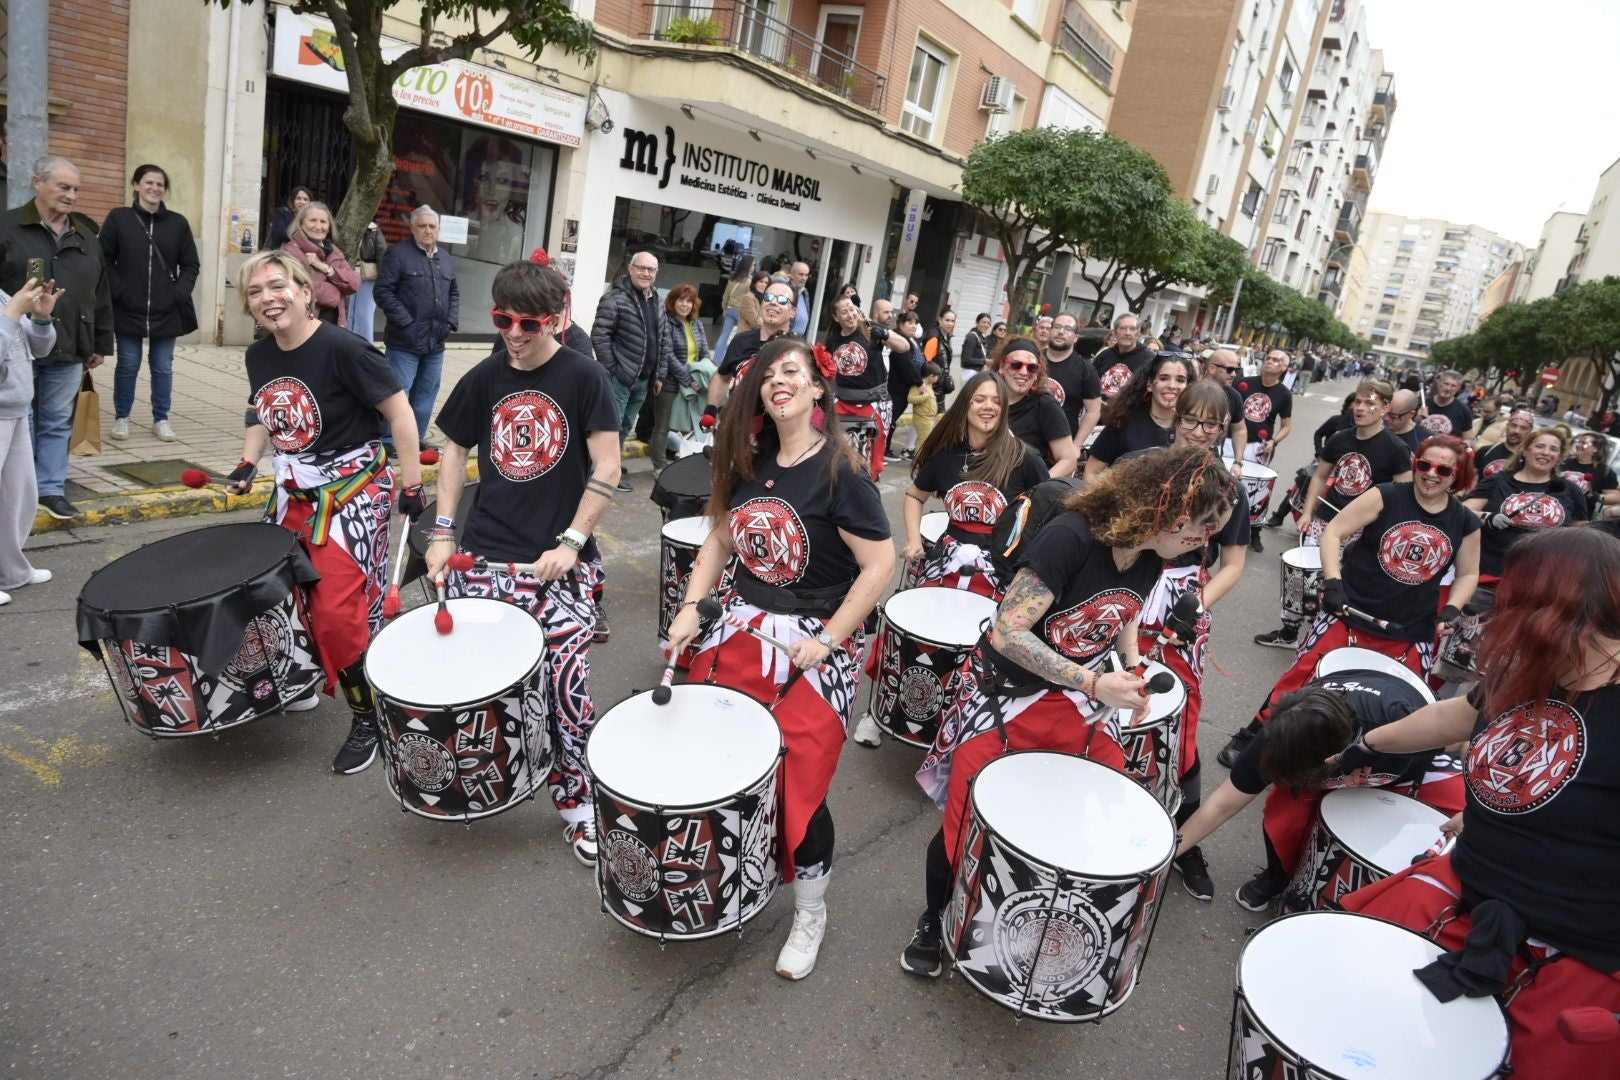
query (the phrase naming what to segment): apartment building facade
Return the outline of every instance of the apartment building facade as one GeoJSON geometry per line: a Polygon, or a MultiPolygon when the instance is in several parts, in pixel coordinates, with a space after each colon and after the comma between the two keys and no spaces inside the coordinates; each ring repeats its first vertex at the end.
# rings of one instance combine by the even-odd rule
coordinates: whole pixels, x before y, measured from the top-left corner
{"type": "Polygon", "coordinates": [[[1520,302],[1530,302],[1554,295],[1566,279],[1571,261],[1576,254],[1577,240],[1585,220],[1585,214],[1567,211],[1556,211],[1547,218],[1535,249],[1527,254],[1525,270],[1519,280],[1513,300],[1520,302]]]}

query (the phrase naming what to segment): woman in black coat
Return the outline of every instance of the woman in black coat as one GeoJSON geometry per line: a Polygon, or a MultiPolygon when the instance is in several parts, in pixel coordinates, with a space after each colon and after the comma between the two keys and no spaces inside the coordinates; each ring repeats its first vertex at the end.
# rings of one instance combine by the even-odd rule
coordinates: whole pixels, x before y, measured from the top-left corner
{"type": "Polygon", "coordinates": [[[157,165],[141,164],[132,177],[135,198],[131,206],[114,208],[99,233],[113,301],[117,356],[114,387],[115,423],[109,436],[117,441],[128,438],[144,342],[149,341],[153,433],[164,442],[176,438],[169,421],[173,380],[173,358],[176,339],[199,328],[191,295],[201,268],[192,231],[185,217],[168,209],[162,201],[170,186],[166,172],[157,165]]]}

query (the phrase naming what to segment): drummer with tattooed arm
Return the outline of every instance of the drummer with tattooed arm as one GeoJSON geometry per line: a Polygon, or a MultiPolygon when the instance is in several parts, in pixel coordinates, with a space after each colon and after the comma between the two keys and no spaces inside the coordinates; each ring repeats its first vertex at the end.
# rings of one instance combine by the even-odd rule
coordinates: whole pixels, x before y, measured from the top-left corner
{"type": "MultiPolygon", "coordinates": [[[[300,535],[321,578],[308,595],[311,628],[327,677],[326,692],[341,684],[351,711],[351,731],[332,763],[335,772],[351,775],[369,767],[377,752],[377,728],[373,696],[362,665],[371,637],[382,627],[392,509],[413,520],[424,510],[417,429],[410,405],[384,355],[360,337],[317,319],[312,278],[301,260],[280,251],[266,251],[250,257],[239,270],[237,284],[245,311],[267,335],[247,348],[245,360],[250,392],[242,459],[227,481],[227,490],[245,495],[267,446],[274,451],[275,486],[265,517],[300,535]],[[399,469],[405,484],[395,496],[395,472],[381,440],[390,429],[401,456],[399,469]]],[[[319,700],[313,696],[288,706],[292,712],[316,707],[319,700]]]]}

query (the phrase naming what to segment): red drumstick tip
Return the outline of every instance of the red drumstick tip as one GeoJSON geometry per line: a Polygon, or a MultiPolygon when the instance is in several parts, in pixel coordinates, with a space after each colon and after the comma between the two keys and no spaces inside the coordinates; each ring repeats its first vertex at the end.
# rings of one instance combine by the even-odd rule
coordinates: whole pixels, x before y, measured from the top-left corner
{"type": "Polygon", "coordinates": [[[449,569],[459,572],[464,572],[474,569],[476,565],[476,558],[471,554],[459,552],[450,556],[446,564],[449,569]]]}
{"type": "Polygon", "coordinates": [[[441,606],[434,616],[434,625],[437,632],[442,635],[447,635],[451,633],[454,625],[452,616],[446,607],[441,606]]]}
{"type": "Polygon", "coordinates": [[[440,459],[440,454],[438,450],[432,449],[421,450],[419,457],[419,461],[421,465],[433,465],[438,463],[440,459]]]}
{"type": "Polygon", "coordinates": [[[401,607],[401,601],[398,585],[392,585],[385,596],[383,607],[383,614],[385,619],[392,619],[400,613],[401,607]]]}
{"type": "Polygon", "coordinates": [[[1566,1009],[1556,1017],[1556,1026],[1561,1036],[1568,1042],[1579,1044],[1596,1044],[1611,1041],[1620,1035],[1620,1022],[1615,1014],[1604,1008],[1591,1006],[1566,1009]]]}
{"type": "Polygon", "coordinates": [[[209,481],[209,475],[201,469],[187,469],[182,472],[181,477],[182,483],[189,488],[198,489],[205,487],[209,481]]]}

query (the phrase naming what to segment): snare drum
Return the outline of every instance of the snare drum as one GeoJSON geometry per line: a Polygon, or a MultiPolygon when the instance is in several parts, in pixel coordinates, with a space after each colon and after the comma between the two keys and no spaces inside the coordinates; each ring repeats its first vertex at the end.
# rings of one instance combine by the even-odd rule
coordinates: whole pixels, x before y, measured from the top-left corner
{"type": "Polygon", "coordinates": [[[1238,961],[1227,1076],[1232,1080],[1260,1077],[1343,1078],[1375,1075],[1383,1080],[1483,1080],[1496,1076],[1506,1061],[1509,1045],[1508,1025],[1501,1006],[1491,997],[1460,997],[1442,1004],[1411,972],[1433,962],[1443,951],[1422,935],[1379,919],[1352,913],[1322,911],[1284,917],[1265,926],[1248,939],[1238,961]]]}
{"type": "MultiPolygon", "coordinates": [[[[1265,517],[1277,478],[1277,473],[1270,468],[1253,461],[1245,460],[1242,464],[1240,479],[1246,490],[1250,507],[1251,525],[1258,528],[1265,517]]],[[[1229,471],[1232,462],[1227,459],[1226,464],[1229,471]]]]}
{"type": "Polygon", "coordinates": [[[657,474],[650,498],[662,509],[664,521],[695,517],[702,514],[712,492],[712,464],[707,454],[699,453],[676,460],[657,474]]]}
{"type": "MultiPolygon", "coordinates": [[[[658,632],[660,648],[667,649],[670,626],[684,598],[688,580],[697,555],[712,529],[714,523],[707,517],[698,516],[670,520],[662,527],[660,543],[660,582],[658,632]]],[[[683,653],[680,665],[683,669],[688,665],[690,657],[683,653]]]]}
{"type": "Polygon", "coordinates": [[[978,642],[987,622],[994,619],[997,604],[985,596],[958,590],[926,587],[906,589],[891,596],[880,606],[880,655],[878,671],[870,689],[869,709],[874,719],[896,740],[926,749],[932,747],[944,709],[954,700],[960,663],[978,642]]]}
{"type": "Polygon", "coordinates": [[[1110,768],[1073,755],[1041,751],[1007,753],[984,767],[969,786],[970,815],[951,899],[944,914],[943,939],[959,973],[975,988],[1019,1015],[1059,1022],[1097,1021],[1120,1007],[1134,988],[1152,931],[1176,842],[1174,824],[1163,808],[1137,784],[1110,768]]]}
{"type": "Polygon", "coordinates": [[[1187,701],[1187,691],[1181,679],[1160,662],[1148,661],[1145,676],[1150,679],[1160,672],[1169,673],[1174,680],[1172,690],[1151,695],[1146,717],[1138,723],[1133,723],[1135,710],[1121,710],[1118,715],[1119,738],[1125,757],[1124,771],[1150,793],[1169,814],[1174,815],[1179,810],[1182,799],[1180,780],[1180,728],[1187,701]]]}
{"type": "Polygon", "coordinates": [[[78,598],[77,627],[80,644],[101,658],[127,721],[146,734],[163,737],[209,736],[269,714],[320,687],[325,680],[309,625],[304,590],[319,579],[295,533],[269,523],[236,523],[203,528],[150,543],[100,569],[86,582],[78,598]]]}
{"type": "Polygon", "coordinates": [[[447,601],[455,630],[443,636],[434,627],[435,603],[408,611],[380,631],[367,652],[364,668],[376,700],[385,779],[404,810],[435,820],[466,821],[498,814],[531,795],[546,782],[552,760],[544,665],[546,642],[540,623],[522,608],[491,598],[458,598],[447,601]]]}
{"type": "Polygon", "coordinates": [[[1338,907],[1343,896],[1385,878],[1410,865],[1413,858],[1426,852],[1440,836],[1447,815],[1417,800],[1385,788],[1336,788],[1320,800],[1319,812],[1293,880],[1278,901],[1281,912],[1338,907]]]}
{"type": "Polygon", "coordinates": [[[1281,610],[1295,618],[1289,621],[1310,622],[1314,619],[1320,607],[1323,572],[1320,547],[1294,547],[1283,552],[1280,562],[1281,580],[1280,602],[1281,610]]]}
{"type": "MultiPolygon", "coordinates": [[[[426,553],[429,534],[437,529],[436,519],[439,514],[438,504],[436,500],[427,506],[418,520],[410,524],[408,550],[400,582],[406,584],[423,577],[426,572],[426,553]]],[[[454,528],[458,549],[465,530],[465,523],[470,518],[477,496],[477,480],[465,485],[458,507],[459,517],[454,528]]],[[[425,583],[432,593],[431,583],[425,583]]]]}
{"type": "Polygon", "coordinates": [[[1423,679],[1397,660],[1372,650],[1356,647],[1345,647],[1329,651],[1321,657],[1315,670],[1315,678],[1345,671],[1371,670],[1400,678],[1419,691],[1427,703],[1434,703],[1433,693],[1423,679]]]}
{"type": "Polygon", "coordinates": [[[1454,624],[1454,632],[1440,639],[1432,673],[1445,680],[1457,682],[1469,681],[1477,678],[1477,655],[1483,628],[1490,618],[1490,612],[1495,602],[1495,589],[1481,585],[1454,624]]]}
{"type": "Polygon", "coordinates": [[[603,910],[632,931],[660,939],[698,939],[737,929],[766,906],[780,881],[778,779],[784,745],[779,727],[767,708],[736,690],[704,684],[673,685],[670,703],[659,707],[647,692],[632,696],[600,716],[587,741],[584,760],[593,783],[599,852],[596,877],[603,910]]]}
{"type": "Polygon", "coordinates": [[[919,530],[924,550],[921,558],[908,561],[903,574],[902,589],[910,589],[922,585],[922,576],[927,563],[936,556],[939,542],[949,527],[950,523],[949,513],[942,511],[925,513],[921,519],[919,530]]]}

